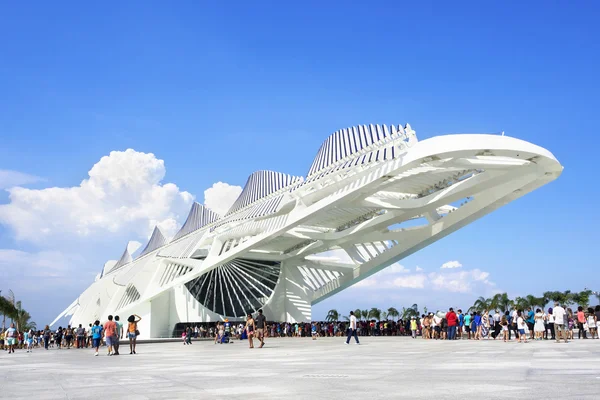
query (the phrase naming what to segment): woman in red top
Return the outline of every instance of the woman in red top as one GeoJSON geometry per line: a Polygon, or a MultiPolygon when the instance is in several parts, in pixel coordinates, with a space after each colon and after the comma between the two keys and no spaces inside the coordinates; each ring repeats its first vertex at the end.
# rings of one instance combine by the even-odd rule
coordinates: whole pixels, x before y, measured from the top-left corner
{"type": "Polygon", "coordinates": [[[579,305],[577,315],[578,328],[579,332],[578,337],[580,340],[583,332],[583,339],[587,339],[586,335],[586,331],[584,329],[584,324],[586,321],[585,312],[584,314],[583,307],[579,305]]]}

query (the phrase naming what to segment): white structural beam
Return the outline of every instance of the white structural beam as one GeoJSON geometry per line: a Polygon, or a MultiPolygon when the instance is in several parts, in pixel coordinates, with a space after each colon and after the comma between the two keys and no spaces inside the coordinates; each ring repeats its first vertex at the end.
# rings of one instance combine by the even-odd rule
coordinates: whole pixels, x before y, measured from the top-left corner
{"type": "Polygon", "coordinates": [[[251,175],[239,199],[224,218],[195,203],[184,226],[169,244],[158,230],[149,243],[143,256],[133,260],[126,250],[115,268],[101,275],[59,318],[72,313],[72,323],[84,323],[113,314],[138,313],[143,319],[139,330],[149,336],[166,334],[178,322],[213,321],[226,318],[239,318],[262,307],[270,320],[309,321],[311,306],[394,263],[507,203],[557,178],[562,173],[562,166],[549,151],[518,139],[494,135],[453,135],[436,137],[418,143],[412,128],[370,125],[339,130],[328,138],[319,151],[305,179],[270,171],[260,171],[251,175]],[[343,257],[336,259],[330,254],[342,251],[343,257]]]}

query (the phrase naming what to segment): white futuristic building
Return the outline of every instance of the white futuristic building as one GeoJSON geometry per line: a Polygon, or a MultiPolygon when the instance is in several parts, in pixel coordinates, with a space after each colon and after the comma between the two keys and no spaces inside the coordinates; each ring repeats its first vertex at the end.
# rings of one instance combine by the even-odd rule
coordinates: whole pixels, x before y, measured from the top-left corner
{"type": "Polygon", "coordinates": [[[364,125],[337,131],[325,140],[304,178],[268,171],[251,173],[241,194],[227,213],[222,217],[195,202],[180,232],[170,241],[156,228],[147,246],[134,260],[126,249],[117,264],[107,264],[98,279],[56,319],[71,315],[71,324],[86,324],[116,313],[124,318],[133,313],[141,316],[140,330],[142,337],[169,337],[176,323],[214,321],[226,318],[234,320],[262,308],[269,320],[290,321],[311,321],[311,306],[400,260],[494,210],[557,178],[564,169],[549,151],[525,141],[501,135],[467,134],[440,136],[419,142],[409,124],[402,126],[364,125]]]}

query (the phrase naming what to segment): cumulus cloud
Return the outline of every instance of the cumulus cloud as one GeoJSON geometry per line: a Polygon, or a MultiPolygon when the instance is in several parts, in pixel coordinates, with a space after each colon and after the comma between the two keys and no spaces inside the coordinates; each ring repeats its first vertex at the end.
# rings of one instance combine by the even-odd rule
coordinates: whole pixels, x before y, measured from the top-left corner
{"type": "Polygon", "coordinates": [[[29,252],[11,249],[0,249],[0,268],[3,272],[3,278],[40,278],[55,278],[64,276],[70,267],[81,261],[81,257],[72,255],[67,255],[59,251],[51,251],[29,252]]]}
{"type": "Polygon", "coordinates": [[[441,266],[441,269],[450,269],[461,268],[462,266],[462,264],[458,261],[448,261],[441,266]]]}
{"type": "Polygon", "coordinates": [[[204,191],[204,202],[205,206],[222,216],[229,210],[242,191],[242,187],[222,182],[215,183],[209,188],[204,191]]]}
{"type": "Polygon", "coordinates": [[[163,160],[157,159],[154,154],[138,152],[132,149],[124,151],[114,151],[94,165],[88,173],[89,177],[75,187],[54,187],[42,189],[28,189],[21,187],[8,188],[10,203],[0,206],[0,222],[13,229],[17,239],[41,242],[48,237],[89,237],[93,235],[119,232],[136,237],[149,236],[154,225],[158,225],[169,233],[174,233],[180,220],[184,219],[193,201],[193,197],[190,193],[180,190],[174,183],[162,183],[166,171],[163,160]]]}
{"type": "Polygon", "coordinates": [[[389,268],[389,272],[385,269],[370,277],[354,285],[354,287],[359,287],[374,288],[379,290],[384,289],[406,288],[413,289],[428,289],[456,293],[467,293],[488,291],[494,288],[495,284],[489,279],[490,273],[478,269],[454,271],[448,271],[424,273],[421,268],[417,267],[417,273],[409,273],[409,270],[399,264],[395,264],[389,268]]]}
{"type": "Polygon", "coordinates": [[[0,189],[3,189],[30,184],[39,182],[44,180],[42,178],[32,175],[16,171],[0,169],[0,189]]]}
{"type": "Polygon", "coordinates": [[[423,271],[423,270],[424,269],[419,266],[417,266],[415,270],[418,272],[423,271]]]}
{"type": "Polygon", "coordinates": [[[376,274],[380,276],[383,275],[395,274],[400,273],[406,273],[410,272],[410,270],[402,265],[398,263],[396,263],[392,265],[385,268],[376,274]]]}

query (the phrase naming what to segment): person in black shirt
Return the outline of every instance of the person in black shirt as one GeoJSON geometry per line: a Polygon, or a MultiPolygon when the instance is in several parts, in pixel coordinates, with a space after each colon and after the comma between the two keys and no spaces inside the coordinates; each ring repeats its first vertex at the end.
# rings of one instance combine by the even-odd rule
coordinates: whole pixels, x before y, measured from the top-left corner
{"type": "Polygon", "coordinates": [[[260,344],[259,348],[262,348],[264,345],[264,333],[266,329],[266,319],[264,315],[263,314],[263,310],[259,308],[258,313],[260,314],[256,317],[255,322],[257,330],[257,334],[258,338],[259,339],[261,344],[260,344]]]}

